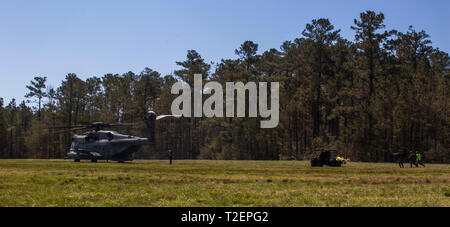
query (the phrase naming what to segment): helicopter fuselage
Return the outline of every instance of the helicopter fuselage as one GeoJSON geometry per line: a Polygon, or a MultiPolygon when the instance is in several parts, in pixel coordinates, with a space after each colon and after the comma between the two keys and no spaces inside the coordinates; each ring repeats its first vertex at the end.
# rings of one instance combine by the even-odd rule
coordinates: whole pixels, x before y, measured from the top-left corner
{"type": "Polygon", "coordinates": [[[142,146],[154,144],[152,140],[147,138],[142,138],[134,136],[120,134],[114,131],[104,131],[102,130],[98,131],[92,130],[94,131],[87,132],[82,135],[77,135],[73,136],[73,141],[69,153],[67,154],[68,158],[74,159],[75,161],[79,161],[83,159],[87,159],[95,162],[98,160],[109,160],[121,162],[129,161],[133,161],[133,154],[139,151],[142,146]]]}

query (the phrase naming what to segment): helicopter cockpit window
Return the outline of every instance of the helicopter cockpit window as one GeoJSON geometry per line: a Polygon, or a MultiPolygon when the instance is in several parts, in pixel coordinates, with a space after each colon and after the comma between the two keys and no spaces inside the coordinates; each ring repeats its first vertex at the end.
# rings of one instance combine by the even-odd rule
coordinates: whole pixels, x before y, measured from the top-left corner
{"type": "Polygon", "coordinates": [[[107,135],[107,137],[109,141],[113,140],[114,137],[112,133],[110,132],[108,132],[107,135]]]}
{"type": "Polygon", "coordinates": [[[99,140],[99,136],[97,134],[93,133],[90,133],[86,135],[85,140],[88,141],[95,141],[99,140]]]}

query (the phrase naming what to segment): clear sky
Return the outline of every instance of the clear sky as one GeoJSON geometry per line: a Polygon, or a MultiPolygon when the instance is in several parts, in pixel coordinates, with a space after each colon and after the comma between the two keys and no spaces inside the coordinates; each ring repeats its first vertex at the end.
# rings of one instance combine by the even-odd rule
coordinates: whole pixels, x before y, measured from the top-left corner
{"type": "Polygon", "coordinates": [[[107,73],[124,73],[130,71],[138,73],[148,66],[164,75],[172,73],[177,67],[175,62],[184,60],[188,49],[195,49],[209,62],[219,62],[224,58],[235,58],[234,51],[242,43],[248,39],[260,44],[260,52],[273,48],[279,48],[282,42],[300,37],[305,25],[313,19],[324,17],[329,18],[336,28],[341,29],[344,37],[353,40],[353,32],[350,27],[361,11],[372,10],[385,13],[387,29],[397,29],[405,32],[410,24],[418,30],[425,30],[430,35],[434,46],[450,53],[450,0],[379,0],[375,1],[357,0],[230,0],[122,0],[82,0],[72,1],[50,0],[0,0],[0,97],[4,98],[7,104],[13,97],[21,101],[27,91],[25,87],[35,76],[47,76],[49,85],[57,88],[68,73],[75,73],[82,79],[92,76],[100,77],[107,73]]]}

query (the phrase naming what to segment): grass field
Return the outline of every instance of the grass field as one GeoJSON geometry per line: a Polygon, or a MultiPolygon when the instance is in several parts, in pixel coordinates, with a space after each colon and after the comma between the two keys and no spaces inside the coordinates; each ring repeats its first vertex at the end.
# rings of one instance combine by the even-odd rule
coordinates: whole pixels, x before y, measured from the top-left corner
{"type": "Polygon", "coordinates": [[[427,168],[399,169],[394,163],[350,163],[342,168],[310,168],[308,162],[279,161],[175,161],[173,166],[169,166],[167,161],[135,161],[131,164],[108,163],[104,162],[94,163],[87,162],[77,163],[67,160],[0,160],[0,206],[158,206],[168,207],[187,206],[268,206],[272,207],[339,206],[450,206],[450,165],[428,165],[427,168]]]}

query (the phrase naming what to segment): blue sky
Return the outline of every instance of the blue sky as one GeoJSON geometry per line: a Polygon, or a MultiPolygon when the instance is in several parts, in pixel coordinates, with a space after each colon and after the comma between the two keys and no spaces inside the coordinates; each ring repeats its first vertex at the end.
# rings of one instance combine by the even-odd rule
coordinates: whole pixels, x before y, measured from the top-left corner
{"type": "Polygon", "coordinates": [[[375,1],[355,0],[304,1],[298,0],[174,0],[157,1],[119,0],[62,1],[40,0],[0,0],[0,97],[4,98],[7,104],[13,97],[21,101],[27,91],[25,87],[35,76],[47,76],[49,86],[58,87],[67,73],[75,73],[83,79],[93,76],[100,77],[107,73],[124,73],[130,71],[138,73],[148,66],[166,76],[178,68],[174,62],[185,60],[186,50],[195,49],[209,62],[218,62],[223,58],[235,58],[234,50],[246,40],[251,40],[260,44],[260,52],[273,48],[279,48],[282,42],[300,37],[305,25],[314,18],[328,17],[345,38],[352,39],[354,34],[350,27],[361,11],[372,10],[385,13],[386,18],[385,23],[388,29],[397,29],[404,32],[411,24],[418,30],[424,29],[430,35],[434,46],[446,52],[450,51],[450,31],[448,27],[450,19],[450,0],[379,0],[375,1]]]}

